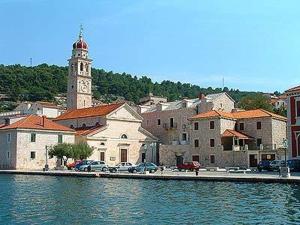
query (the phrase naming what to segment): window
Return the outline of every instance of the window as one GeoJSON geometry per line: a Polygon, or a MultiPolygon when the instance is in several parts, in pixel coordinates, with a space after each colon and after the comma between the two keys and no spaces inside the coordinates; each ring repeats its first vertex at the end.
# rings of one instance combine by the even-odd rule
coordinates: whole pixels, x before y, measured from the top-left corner
{"type": "Polygon", "coordinates": [[[210,129],[214,129],[215,128],[215,124],[214,121],[210,121],[210,129]]]}
{"type": "Polygon", "coordinates": [[[210,163],[213,164],[215,163],[215,155],[210,155],[210,163]]]}
{"type": "Polygon", "coordinates": [[[10,143],[11,141],[11,134],[9,134],[11,133],[7,134],[7,143],[10,143]]]}
{"type": "Polygon", "coordinates": [[[74,129],[74,126],[72,125],[69,126],[71,127],[69,128],[74,129]]]}
{"type": "Polygon", "coordinates": [[[31,151],[30,154],[30,159],[35,159],[36,157],[36,152],[35,151],[31,151]]]}
{"type": "Polygon", "coordinates": [[[262,145],[262,140],[263,139],[259,138],[257,140],[257,147],[260,147],[261,143],[262,145]]]}
{"type": "Polygon", "coordinates": [[[10,152],[7,152],[7,159],[11,158],[10,157],[10,152]]]}
{"type": "Polygon", "coordinates": [[[194,147],[199,147],[199,141],[200,140],[196,139],[194,141],[194,147]]]}
{"type": "Polygon", "coordinates": [[[297,117],[300,117],[300,101],[298,101],[296,102],[297,114],[296,112],[297,117]]]}
{"type": "Polygon", "coordinates": [[[187,139],[187,133],[182,133],[182,141],[186,141],[187,139]]]}
{"type": "Polygon", "coordinates": [[[244,123],[241,123],[239,124],[240,130],[244,130],[244,123]]]}
{"type": "Polygon", "coordinates": [[[173,128],[174,126],[174,118],[170,118],[170,127],[173,128]]]}
{"type": "Polygon", "coordinates": [[[148,121],[147,119],[146,124],[149,125],[149,120],[148,121]]]}
{"type": "Polygon", "coordinates": [[[31,142],[36,142],[36,134],[35,133],[31,133],[31,142]]]}
{"type": "Polygon", "coordinates": [[[63,143],[63,135],[59,134],[58,137],[58,142],[59,144],[63,143]]]}
{"type": "Polygon", "coordinates": [[[82,128],[86,128],[86,124],[84,122],[82,125],[82,128]]]}
{"type": "Polygon", "coordinates": [[[100,152],[100,159],[101,161],[105,161],[105,152],[100,152]]]}
{"type": "Polygon", "coordinates": [[[194,124],[194,130],[198,130],[199,128],[199,124],[200,123],[196,122],[194,124]]]}
{"type": "Polygon", "coordinates": [[[262,123],[261,122],[257,122],[257,130],[261,130],[262,127],[262,123]]]}
{"type": "Polygon", "coordinates": [[[121,137],[121,139],[127,139],[128,138],[126,134],[123,134],[121,137]]]}
{"type": "Polygon", "coordinates": [[[80,71],[83,71],[83,63],[80,63],[80,71]]]}
{"type": "Polygon", "coordinates": [[[142,162],[145,162],[145,157],[146,157],[145,153],[142,153],[142,162]]]}
{"type": "Polygon", "coordinates": [[[210,139],[210,147],[215,147],[215,140],[214,139],[210,139]]]}
{"type": "Polygon", "coordinates": [[[159,118],[157,121],[157,125],[160,126],[161,124],[161,120],[159,118]]]}
{"type": "Polygon", "coordinates": [[[200,158],[199,155],[193,155],[192,157],[192,161],[200,162],[200,158]]]}

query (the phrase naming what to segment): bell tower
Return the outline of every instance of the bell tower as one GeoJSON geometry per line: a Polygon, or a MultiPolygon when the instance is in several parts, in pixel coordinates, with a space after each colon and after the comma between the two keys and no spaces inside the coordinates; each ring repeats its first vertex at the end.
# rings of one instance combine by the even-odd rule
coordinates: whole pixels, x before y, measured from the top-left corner
{"type": "Polygon", "coordinates": [[[78,40],[73,44],[72,57],[68,60],[69,62],[68,85],[67,90],[67,110],[85,108],[92,107],[92,92],[91,87],[92,83],[91,74],[91,64],[92,60],[88,56],[88,47],[87,43],[83,40],[83,36],[82,32],[83,30],[81,25],[78,40]]]}

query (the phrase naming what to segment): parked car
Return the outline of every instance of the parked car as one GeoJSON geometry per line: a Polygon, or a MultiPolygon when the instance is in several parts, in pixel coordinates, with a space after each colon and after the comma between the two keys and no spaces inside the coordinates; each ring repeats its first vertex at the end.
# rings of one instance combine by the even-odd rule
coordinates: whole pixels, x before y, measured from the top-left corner
{"type": "Polygon", "coordinates": [[[260,161],[257,166],[258,171],[261,172],[263,170],[271,171],[270,162],[272,161],[266,160],[262,160],[264,161],[260,161]]]}
{"type": "Polygon", "coordinates": [[[283,160],[274,160],[270,162],[270,170],[275,171],[279,171],[279,168],[285,166],[285,161],[283,160]]]}
{"type": "Polygon", "coordinates": [[[190,162],[185,162],[177,166],[177,168],[179,171],[184,170],[188,170],[193,171],[199,169],[201,165],[200,164],[200,163],[196,161],[192,161],[190,162]]]}
{"type": "Polygon", "coordinates": [[[79,168],[84,165],[88,165],[92,162],[94,161],[92,160],[82,160],[81,162],[75,165],[74,169],[77,171],[79,171],[79,168]]]}
{"type": "Polygon", "coordinates": [[[114,167],[110,167],[110,171],[112,172],[123,171],[128,171],[128,169],[132,167],[136,167],[136,165],[129,162],[123,162],[118,164],[114,167]]]}
{"type": "Polygon", "coordinates": [[[135,173],[140,172],[144,172],[145,170],[150,172],[151,173],[155,173],[158,169],[158,167],[153,163],[147,162],[145,163],[141,163],[136,166],[131,166],[133,167],[128,168],[128,172],[135,173]]]}
{"type": "Polygon", "coordinates": [[[290,169],[290,171],[295,172],[300,172],[300,159],[290,159],[292,160],[287,160],[287,164],[290,169]]]}
{"type": "Polygon", "coordinates": [[[76,160],[72,162],[67,164],[67,169],[70,170],[74,168],[76,168],[74,167],[82,162],[82,160],[76,160]]]}
{"type": "Polygon", "coordinates": [[[83,165],[79,167],[79,170],[82,171],[104,171],[104,172],[108,170],[108,166],[106,165],[104,161],[93,161],[89,164],[83,165]]]}

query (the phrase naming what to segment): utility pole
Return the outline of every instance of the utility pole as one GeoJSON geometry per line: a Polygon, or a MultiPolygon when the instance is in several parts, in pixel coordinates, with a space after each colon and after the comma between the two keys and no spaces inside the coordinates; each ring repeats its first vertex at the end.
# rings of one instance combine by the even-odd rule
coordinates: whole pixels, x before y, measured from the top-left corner
{"type": "Polygon", "coordinates": [[[32,67],[32,58],[30,58],[30,67],[32,67]]]}

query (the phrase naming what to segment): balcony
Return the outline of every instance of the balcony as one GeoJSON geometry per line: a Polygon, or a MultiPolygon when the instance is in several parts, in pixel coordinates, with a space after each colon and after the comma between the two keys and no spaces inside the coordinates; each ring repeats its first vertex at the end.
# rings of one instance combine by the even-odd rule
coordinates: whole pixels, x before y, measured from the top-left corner
{"type": "Polygon", "coordinates": [[[188,141],[184,141],[180,140],[182,141],[175,140],[170,143],[173,145],[188,145],[191,143],[188,141]]]}
{"type": "Polygon", "coordinates": [[[177,129],[177,123],[170,124],[166,123],[164,123],[163,126],[164,129],[169,130],[177,129]]]}

